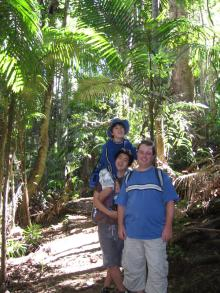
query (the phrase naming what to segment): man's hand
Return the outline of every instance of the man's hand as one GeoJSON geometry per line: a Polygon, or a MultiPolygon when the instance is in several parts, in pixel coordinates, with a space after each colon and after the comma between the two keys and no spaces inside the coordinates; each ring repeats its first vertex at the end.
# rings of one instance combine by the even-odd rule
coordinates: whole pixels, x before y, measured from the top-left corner
{"type": "Polygon", "coordinates": [[[166,220],[164,228],[162,233],[162,237],[163,241],[169,241],[172,237],[172,225],[174,214],[174,202],[172,201],[168,201],[166,205],[166,220]]]}
{"type": "Polygon", "coordinates": [[[172,225],[165,225],[162,233],[162,237],[163,241],[164,241],[168,242],[172,237],[172,225]]]}

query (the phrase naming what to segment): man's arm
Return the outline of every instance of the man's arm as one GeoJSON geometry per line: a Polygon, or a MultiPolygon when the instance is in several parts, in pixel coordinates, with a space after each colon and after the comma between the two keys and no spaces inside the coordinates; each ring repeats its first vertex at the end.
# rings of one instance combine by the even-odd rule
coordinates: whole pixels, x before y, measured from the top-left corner
{"type": "Polygon", "coordinates": [[[174,215],[174,201],[168,201],[166,205],[166,220],[164,228],[162,234],[162,239],[167,242],[168,241],[172,238],[172,227],[174,215]]]}
{"type": "Polygon", "coordinates": [[[118,205],[118,235],[120,239],[125,240],[126,238],[126,234],[124,225],[124,221],[125,207],[120,205],[118,205]]]}

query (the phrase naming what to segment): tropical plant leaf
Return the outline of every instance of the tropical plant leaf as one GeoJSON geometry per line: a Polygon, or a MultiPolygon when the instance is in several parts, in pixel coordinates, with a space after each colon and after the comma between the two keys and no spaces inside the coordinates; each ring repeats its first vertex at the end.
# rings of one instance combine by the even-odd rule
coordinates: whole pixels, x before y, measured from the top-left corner
{"type": "Polygon", "coordinates": [[[23,86],[23,80],[26,73],[32,68],[36,60],[36,44],[39,51],[39,49],[41,42],[41,35],[39,27],[39,21],[36,1],[28,0],[27,1],[21,0],[8,0],[4,1],[0,1],[0,17],[1,21],[0,32],[0,53],[1,55],[0,60],[1,66],[0,70],[4,77],[8,86],[14,91],[17,92],[21,90],[23,86]]]}
{"type": "Polygon", "coordinates": [[[80,80],[79,79],[78,88],[74,96],[74,98],[80,99],[82,100],[83,99],[94,100],[94,98],[105,96],[111,96],[113,93],[116,94],[121,91],[122,87],[126,86],[125,85],[117,80],[113,80],[109,78],[102,76],[98,76],[96,77],[88,78],[84,78],[80,80]]]}

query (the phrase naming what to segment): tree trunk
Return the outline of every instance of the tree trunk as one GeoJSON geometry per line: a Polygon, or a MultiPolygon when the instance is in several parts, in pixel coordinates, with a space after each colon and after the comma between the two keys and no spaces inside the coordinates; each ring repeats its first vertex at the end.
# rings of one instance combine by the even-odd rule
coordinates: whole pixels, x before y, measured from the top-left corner
{"type": "Polygon", "coordinates": [[[65,0],[64,10],[64,14],[63,19],[62,27],[66,27],[68,14],[69,7],[69,3],[70,1],[69,0],[65,0]]]}
{"type": "Polygon", "coordinates": [[[152,0],[152,17],[153,19],[157,17],[159,13],[160,0],[152,0]]]}
{"type": "MultiPolygon", "coordinates": [[[[191,69],[189,65],[189,49],[185,46],[184,46],[178,50],[178,58],[172,73],[171,82],[171,86],[172,94],[178,99],[176,100],[183,101],[192,102],[194,99],[194,81],[191,69]]],[[[186,12],[183,5],[181,5],[179,1],[178,4],[176,0],[169,0],[170,12],[170,18],[172,19],[176,19],[182,17],[187,17],[186,12]]]]}
{"type": "Polygon", "coordinates": [[[5,110],[4,108],[3,113],[0,113],[0,213],[1,215],[2,207],[2,195],[3,187],[4,169],[4,165],[5,151],[5,147],[7,139],[7,115],[5,110]]]}
{"type": "Polygon", "coordinates": [[[8,201],[9,183],[9,175],[10,165],[12,161],[10,158],[11,138],[12,134],[14,115],[15,100],[12,96],[8,112],[7,141],[5,147],[5,172],[4,181],[3,196],[2,217],[2,238],[1,259],[1,288],[2,292],[5,292],[7,276],[6,254],[6,239],[7,217],[7,205],[8,201]]]}
{"type": "Polygon", "coordinates": [[[40,144],[37,157],[36,162],[30,176],[28,180],[27,186],[28,190],[29,198],[31,198],[36,191],[44,173],[47,155],[49,142],[48,134],[50,117],[53,88],[53,79],[49,81],[49,82],[47,90],[45,97],[44,109],[44,113],[45,117],[44,117],[41,125],[40,134],[40,144]]]}
{"type": "MultiPolygon", "coordinates": [[[[148,103],[149,110],[150,134],[151,139],[154,140],[155,136],[155,117],[156,119],[155,110],[156,104],[154,100],[152,99],[150,99],[148,103]]],[[[151,37],[151,41],[152,51],[149,55],[150,59],[149,60],[149,67],[150,73],[149,84],[150,92],[154,92],[155,86],[153,78],[153,63],[151,57],[153,51],[157,51],[157,47],[156,40],[151,37]]],[[[152,18],[154,18],[154,19],[158,16],[159,10],[160,0],[152,0],[152,18]]]]}
{"type": "Polygon", "coordinates": [[[11,149],[11,155],[10,160],[12,161],[10,164],[9,173],[10,191],[10,195],[11,195],[8,202],[9,206],[9,213],[10,213],[8,217],[9,220],[8,227],[9,230],[14,227],[15,223],[15,219],[16,203],[15,185],[14,167],[14,163],[15,155],[14,150],[11,149]]]}
{"type": "MultiPolygon", "coordinates": [[[[19,150],[21,157],[20,159],[21,163],[20,168],[21,172],[22,188],[22,200],[18,207],[17,216],[19,220],[19,223],[21,227],[26,227],[31,225],[30,213],[29,208],[29,196],[27,186],[26,166],[25,147],[25,137],[24,130],[25,132],[23,125],[19,125],[19,150]]],[[[17,207],[17,203],[16,201],[16,205],[17,207]]]]}
{"type": "Polygon", "coordinates": [[[154,140],[154,135],[155,123],[154,108],[155,104],[154,106],[154,101],[150,100],[149,103],[149,118],[150,122],[149,120],[150,124],[150,136],[151,140],[154,140]]]}
{"type": "Polygon", "coordinates": [[[156,136],[156,143],[157,157],[161,163],[166,163],[166,153],[165,148],[164,135],[163,120],[160,116],[159,118],[157,118],[155,122],[156,136]]]}

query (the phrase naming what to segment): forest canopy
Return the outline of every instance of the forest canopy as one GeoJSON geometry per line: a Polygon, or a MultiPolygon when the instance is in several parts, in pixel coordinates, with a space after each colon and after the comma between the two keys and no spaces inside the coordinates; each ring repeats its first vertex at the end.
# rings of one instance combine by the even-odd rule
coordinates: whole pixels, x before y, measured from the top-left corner
{"type": "Polygon", "coordinates": [[[148,136],[156,141],[158,164],[172,173],[175,178],[179,177],[187,185],[188,175],[192,173],[196,176],[207,174],[203,168],[213,176],[219,171],[220,129],[220,81],[219,77],[220,61],[220,5],[219,1],[189,0],[180,1],[136,0],[15,0],[0,0],[0,16],[1,20],[0,37],[0,197],[3,243],[7,229],[17,223],[24,227],[30,225],[32,215],[47,208],[57,202],[61,203],[75,198],[91,196],[91,191],[88,186],[89,177],[99,157],[102,145],[107,139],[106,131],[112,118],[117,117],[128,119],[130,123],[129,141],[136,144],[148,136]]]}

